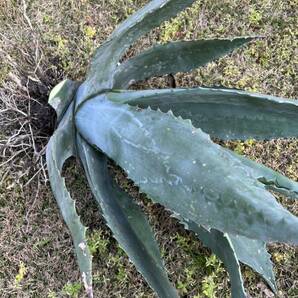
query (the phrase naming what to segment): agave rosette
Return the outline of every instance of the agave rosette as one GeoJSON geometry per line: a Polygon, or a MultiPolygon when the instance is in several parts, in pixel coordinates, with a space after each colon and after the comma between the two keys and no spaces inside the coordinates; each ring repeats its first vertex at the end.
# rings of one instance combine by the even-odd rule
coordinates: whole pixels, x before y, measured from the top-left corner
{"type": "Polygon", "coordinates": [[[214,143],[208,135],[225,140],[254,138],[260,140],[276,138],[298,137],[298,106],[296,101],[230,89],[210,88],[172,89],[133,91],[127,90],[131,82],[162,75],[190,71],[226,54],[252,40],[250,37],[176,42],[155,46],[121,64],[119,62],[126,50],[141,36],[193,3],[195,1],[154,0],[138,11],[119,26],[105,43],[97,49],[86,80],[82,84],[68,80],[62,82],[54,88],[50,96],[50,103],[56,110],[59,124],[47,147],[47,161],[51,186],[65,221],[71,232],[84,285],[89,297],[93,297],[91,256],[86,240],[86,230],[76,212],[75,204],[67,190],[61,172],[65,160],[71,156],[76,156],[81,160],[90,186],[101,212],[114,236],[136,267],[159,297],[178,297],[178,293],[169,280],[151,229],[141,209],[131,198],[114,183],[107,170],[107,158],[111,159],[121,166],[134,183],[155,202],[159,203],[169,210],[186,228],[190,230],[223,261],[230,275],[232,296],[236,298],[246,297],[240,270],[239,262],[247,264],[263,277],[275,293],[276,287],[270,257],[266,250],[266,242],[275,241],[298,244],[298,218],[282,207],[268,190],[273,190],[295,199],[298,195],[298,183],[264,166],[239,155],[214,143]]]}

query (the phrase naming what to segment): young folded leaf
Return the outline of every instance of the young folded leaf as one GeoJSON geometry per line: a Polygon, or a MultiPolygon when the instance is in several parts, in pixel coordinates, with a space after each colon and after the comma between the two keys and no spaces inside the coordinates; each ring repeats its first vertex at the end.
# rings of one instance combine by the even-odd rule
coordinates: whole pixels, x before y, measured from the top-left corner
{"type": "Polygon", "coordinates": [[[224,88],[206,88],[134,91],[115,89],[120,88],[126,89],[132,81],[137,81],[153,76],[191,70],[229,53],[234,49],[241,46],[254,38],[243,38],[178,42],[156,46],[121,64],[120,60],[125,52],[137,39],[194,2],[194,0],[153,0],[120,25],[103,45],[97,49],[86,80],[81,84],[67,80],[55,87],[50,96],[50,104],[57,110],[58,126],[47,147],[47,163],[52,189],[65,221],[71,232],[79,265],[87,294],[92,297],[91,257],[85,237],[86,228],[82,225],[76,212],[75,205],[67,190],[61,173],[63,164],[68,157],[76,155],[81,161],[93,194],[107,223],[115,238],[158,296],[162,298],[178,297],[178,293],[170,283],[150,227],[138,205],[112,181],[107,168],[107,158],[113,159],[148,196],[168,209],[188,229],[194,232],[224,263],[230,274],[232,298],[246,297],[240,269],[239,262],[247,264],[263,277],[275,293],[276,289],[270,257],[266,250],[266,241],[277,241],[298,244],[298,218],[282,207],[268,190],[273,190],[293,198],[298,198],[298,183],[264,166],[213,143],[208,134],[225,140],[253,138],[258,139],[270,139],[280,137],[298,137],[298,105],[296,101],[224,88]]]}

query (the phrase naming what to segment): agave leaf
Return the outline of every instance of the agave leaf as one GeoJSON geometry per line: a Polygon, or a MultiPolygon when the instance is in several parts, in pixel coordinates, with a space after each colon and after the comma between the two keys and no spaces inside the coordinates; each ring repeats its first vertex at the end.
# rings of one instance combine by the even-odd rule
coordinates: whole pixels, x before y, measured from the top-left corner
{"type": "Polygon", "coordinates": [[[104,154],[96,150],[78,136],[78,145],[80,156],[84,166],[91,189],[101,208],[104,217],[118,242],[128,255],[137,268],[142,274],[152,288],[162,298],[173,298],[178,296],[176,291],[169,281],[160,256],[159,250],[151,229],[142,211],[128,194],[122,191],[118,186],[114,184],[108,172],[107,163],[107,159],[104,154]]]}
{"type": "Polygon", "coordinates": [[[75,204],[66,188],[65,181],[61,173],[64,162],[71,156],[75,155],[73,124],[72,117],[73,113],[73,103],[68,108],[58,127],[48,143],[46,153],[47,164],[50,182],[52,190],[61,211],[63,217],[70,231],[73,241],[77,258],[85,288],[88,295],[88,297],[93,297],[92,288],[92,259],[86,241],[86,228],[81,224],[80,219],[76,211],[75,204]]]}
{"type": "Polygon", "coordinates": [[[229,274],[230,278],[232,297],[235,298],[245,298],[247,297],[244,289],[242,276],[238,259],[229,235],[213,229],[208,230],[202,227],[198,226],[195,222],[184,219],[179,216],[175,216],[185,227],[186,229],[194,232],[197,236],[203,243],[203,244],[211,249],[213,253],[219,257],[224,264],[229,274]]]}
{"type": "Polygon", "coordinates": [[[230,241],[231,241],[235,251],[235,253],[239,261],[249,266],[254,270],[260,274],[267,282],[271,289],[276,293],[277,291],[273,269],[272,263],[270,259],[270,254],[267,252],[266,245],[263,241],[251,239],[242,236],[234,235],[229,235],[230,241]]]}
{"type": "Polygon", "coordinates": [[[165,114],[159,111],[143,110],[127,105],[111,103],[102,95],[85,102],[77,112],[75,121],[77,128],[83,137],[91,144],[99,148],[122,167],[136,184],[156,202],[192,221],[199,225],[214,228],[223,232],[242,235],[250,238],[268,241],[280,241],[290,243],[298,243],[298,218],[283,208],[267,190],[263,184],[250,174],[250,169],[239,159],[211,141],[210,137],[202,131],[193,127],[190,121],[175,118],[172,114],[165,114]]]}
{"type": "MultiPolygon", "coordinates": [[[[199,127],[210,134],[213,137],[228,139],[252,137],[258,139],[264,139],[269,137],[281,137],[298,136],[298,126],[296,120],[298,116],[298,102],[287,100],[280,98],[235,90],[224,89],[196,88],[194,89],[172,89],[156,90],[134,91],[125,91],[111,92],[107,95],[110,100],[117,103],[125,103],[142,108],[146,108],[150,106],[153,110],[159,109],[164,112],[171,110],[175,115],[190,119],[195,127],[199,127]],[[269,129],[268,123],[272,126],[269,129]],[[227,114],[226,119],[223,115],[227,114]],[[283,130],[281,128],[281,122],[283,130]]],[[[228,149],[229,154],[233,154],[250,168],[250,174],[266,185],[266,188],[285,195],[291,198],[298,198],[298,183],[280,174],[265,166],[232,152],[228,149]]]]}
{"type": "Polygon", "coordinates": [[[57,122],[59,123],[61,120],[68,107],[71,103],[80,84],[81,83],[77,82],[66,79],[61,82],[53,88],[49,96],[49,104],[55,109],[57,116],[57,122]]]}
{"type": "Polygon", "coordinates": [[[229,39],[197,40],[195,41],[183,41],[173,42],[163,45],[158,45],[125,62],[117,68],[114,87],[119,89],[121,88],[125,89],[133,82],[142,80],[154,76],[158,76],[171,73],[172,74],[179,72],[186,72],[204,65],[229,53],[253,39],[250,37],[239,37],[241,38],[229,39]]]}
{"type": "Polygon", "coordinates": [[[195,88],[193,89],[168,89],[156,90],[111,92],[108,96],[110,100],[120,103],[126,103],[143,108],[150,106],[153,110],[158,108],[164,112],[171,110],[176,116],[180,116],[185,119],[190,119],[195,127],[199,127],[204,131],[213,137],[225,140],[238,139],[246,139],[250,138],[262,140],[267,139],[289,137],[298,137],[298,101],[285,99],[277,97],[230,89],[208,88],[195,88]]]}
{"type": "Polygon", "coordinates": [[[191,5],[196,0],[153,0],[124,21],[113,33],[107,41],[100,47],[97,50],[91,64],[91,68],[86,82],[79,88],[78,104],[83,101],[104,89],[108,89],[112,88],[113,84],[114,73],[117,67],[118,62],[126,50],[140,37],[159,25],[164,21],[174,16],[182,10],[191,5]]]}

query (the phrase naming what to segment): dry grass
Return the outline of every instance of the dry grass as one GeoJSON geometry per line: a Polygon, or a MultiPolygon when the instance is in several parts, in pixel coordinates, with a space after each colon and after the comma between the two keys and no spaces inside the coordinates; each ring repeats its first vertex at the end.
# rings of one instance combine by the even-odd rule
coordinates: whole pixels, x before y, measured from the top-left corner
{"type": "MultiPolygon", "coordinates": [[[[46,1],[2,0],[0,4],[0,254],[0,297],[68,297],[83,296],[80,286],[79,273],[74,259],[71,240],[49,189],[44,157],[45,146],[55,127],[55,115],[47,103],[48,94],[52,87],[63,78],[83,79],[92,52],[112,31],[117,24],[147,1],[115,0],[46,1]]],[[[294,37],[297,33],[297,2],[289,0],[265,1],[201,0],[172,22],[163,25],[137,43],[126,55],[130,56],[157,41],[240,35],[265,35],[265,39],[201,69],[187,74],[177,74],[177,86],[210,85],[214,84],[247,89],[293,98],[297,95],[295,64],[297,41],[294,37]]],[[[116,168],[115,175],[122,187],[141,203],[156,233],[171,279],[185,297],[204,297],[203,286],[211,288],[213,282],[217,290],[215,297],[226,297],[229,292],[227,275],[217,263],[210,263],[210,252],[201,245],[192,234],[183,231],[174,219],[160,207],[154,206],[116,168]],[[212,280],[208,279],[215,270],[217,275],[212,280]]],[[[152,292],[116,243],[105,226],[92,199],[81,170],[73,161],[65,171],[66,175],[84,222],[89,226],[90,245],[94,246],[94,280],[96,297],[153,297],[152,292]]],[[[248,145],[237,142],[226,144],[232,148],[241,148],[242,153],[268,165],[298,181],[298,141],[283,141],[279,140],[248,145]]],[[[280,297],[298,297],[298,281],[297,249],[284,245],[269,245],[274,259],[280,297]]],[[[260,279],[247,268],[243,268],[246,284],[252,297],[270,297],[271,293],[260,279]]],[[[138,88],[164,86],[165,78],[156,78],[137,86],[138,88]]],[[[298,214],[297,203],[280,198],[293,213],[298,214]]]]}

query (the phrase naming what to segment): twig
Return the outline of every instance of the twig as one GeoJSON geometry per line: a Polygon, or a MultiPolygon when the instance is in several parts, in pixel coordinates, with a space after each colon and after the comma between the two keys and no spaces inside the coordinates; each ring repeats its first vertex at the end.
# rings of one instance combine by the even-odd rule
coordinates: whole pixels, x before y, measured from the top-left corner
{"type": "Polygon", "coordinates": [[[22,0],[23,6],[23,11],[24,9],[23,13],[24,17],[26,20],[31,30],[34,31],[33,27],[29,18],[26,12],[27,10],[27,5],[25,1],[26,0],[22,0]]]}

